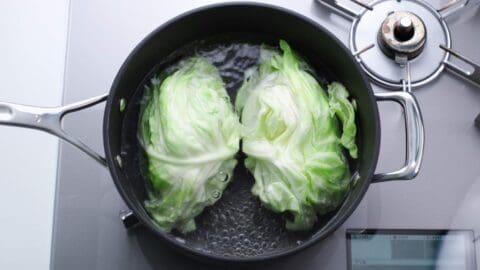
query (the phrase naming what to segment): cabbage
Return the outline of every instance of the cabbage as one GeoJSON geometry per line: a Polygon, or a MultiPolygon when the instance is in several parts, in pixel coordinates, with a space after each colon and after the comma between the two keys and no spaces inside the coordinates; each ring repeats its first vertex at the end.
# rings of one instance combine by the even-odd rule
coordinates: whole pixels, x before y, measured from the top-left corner
{"type": "Polygon", "coordinates": [[[138,137],[147,157],[148,184],[149,198],[145,203],[146,210],[161,228],[167,232],[175,228],[185,233],[196,229],[194,218],[202,212],[205,207],[214,204],[220,197],[230,180],[236,161],[234,157],[238,150],[240,137],[238,116],[234,112],[218,70],[204,58],[197,56],[181,62],[174,73],[162,80],[153,79],[151,86],[147,87],[145,98],[146,103],[140,118],[138,137]]]}
{"type": "Polygon", "coordinates": [[[252,191],[259,198],[265,207],[275,212],[288,212],[289,216],[286,221],[286,228],[292,230],[306,230],[312,228],[317,219],[317,214],[324,214],[337,208],[346,195],[351,176],[345,151],[353,158],[357,157],[355,114],[355,103],[348,100],[349,94],[343,85],[335,82],[328,86],[327,92],[323,90],[314,77],[307,72],[308,66],[293,52],[285,41],[279,41],[282,52],[262,47],[259,66],[247,73],[246,78],[237,96],[235,106],[237,112],[241,115],[243,144],[242,150],[248,156],[244,163],[256,179],[252,191]]]}

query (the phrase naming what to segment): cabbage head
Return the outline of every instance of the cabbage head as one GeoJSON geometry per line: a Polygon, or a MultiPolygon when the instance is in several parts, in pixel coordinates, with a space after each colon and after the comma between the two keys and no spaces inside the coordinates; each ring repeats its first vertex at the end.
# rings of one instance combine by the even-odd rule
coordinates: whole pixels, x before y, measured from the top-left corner
{"type": "Polygon", "coordinates": [[[148,188],[149,198],[145,203],[146,210],[158,225],[166,232],[176,229],[184,233],[195,230],[196,226],[194,218],[202,212],[205,207],[214,204],[219,198],[229,182],[236,163],[235,155],[239,149],[239,122],[217,69],[204,58],[195,56],[181,62],[173,73],[161,80],[157,78],[147,87],[144,101],[146,102],[140,117],[138,136],[140,143],[145,151],[147,159],[148,188]]]}
{"type": "Polygon", "coordinates": [[[241,115],[242,131],[242,150],[248,156],[244,163],[256,179],[252,190],[253,194],[258,196],[264,206],[275,212],[287,212],[286,228],[292,230],[308,230],[315,224],[318,214],[324,214],[337,208],[345,197],[351,177],[347,157],[347,153],[353,158],[357,158],[355,114],[355,102],[348,99],[349,94],[342,84],[335,82],[329,85],[326,92],[309,72],[309,68],[296,54],[285,41],[280,41],[281,52],[262,46],[259,66],[247,73],[246,78],[237,96],[235,104],[236,110],[241,115]]]}

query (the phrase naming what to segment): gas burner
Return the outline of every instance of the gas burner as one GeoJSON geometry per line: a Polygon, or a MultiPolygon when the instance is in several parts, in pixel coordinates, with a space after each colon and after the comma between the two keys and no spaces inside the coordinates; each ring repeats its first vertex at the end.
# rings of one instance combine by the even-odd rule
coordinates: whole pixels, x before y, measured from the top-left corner
{"type": "Polygon", "coordinates": [[[457,74],[475,83],[480,85],[480,67],[451,48],[452,44],[449,30],[445,18],[468,4],[469,0],[452,2],[438,10],[422,0],[377,0],[368,4],[355,0],[350,1],[364,8],[358,15],[346,6],[339,3],[335,0],[319,0],[317,1],[353,22],[350,31],[349,45],[352,53],[360,63],[363,69],[375,83],[390,89],[402,89],[410,92],[412,88],[424,85],[432,81],[441,74],[445,67],[457,74]],[[472,67],[473,72],[454,64],[449,60],[451,56],[456,57],[472,67]]]}
{"type": "Polygon", "coordinates": [[[450,33],[446,23],[439,15],[437,11],[425,3],[413,0],[394,1],[390,0],[382,0],[372,4],[373,11],[365,10],[354,20],[350,35],[350,47],[353,53],[372,44],[376,45],[369,50],[355,56],[365,71],[374,81],[390,88],[401,88],[404,77],[404,65],[409,61],[410,69],[414,71],[411,75],[411,86],[416,87],[428,83],[440,74],[444,67],[443,62],[448,59],[448,52],[438,49],[440,44],[451,47],[450,33]]]}
{"type": "Polygon", "coordinates": [[[424,23],[418,16],[410,12],[402,11],[391,12],[382,23],[378,33],[378,40],[377,42],[384,54],[398,62],[402,63],[418,56],[422,51],[426,42],[426,32],[424,23]]]}

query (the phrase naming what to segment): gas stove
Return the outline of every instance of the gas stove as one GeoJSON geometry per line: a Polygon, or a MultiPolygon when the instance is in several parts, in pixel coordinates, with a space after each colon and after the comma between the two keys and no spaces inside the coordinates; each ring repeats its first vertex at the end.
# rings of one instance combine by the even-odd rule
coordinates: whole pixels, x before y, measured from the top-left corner
{"type": "MultiPolygon", "coordinates": [[[[480,257],[480,248],[473,243],[480,237],[480,219],[477,214],[480,207],[480,129],[473,124],[480,109],[480,68],[474,63],[480,63],[479,42],[480,13],[477,3],[472,0],[449,2],[425,2],[417,0],[384,0],[371,2],[322,0],[314,1],[269,0],[265,2],[291,9],[311,18],[328,29],[347,45],[371,79],[375,91],[413,91],[419,102],[424,121],[426,134],[423,165],[419,175],[414,180],[372,184],[362,202],[350,218],[332,235],[320,243],[296,255],[250,268],[275,269],[386,269],[384,265],[389,265],[390,269],[414,269],[400,266],[408,258],[424,268],[430,257],[441,258],[435,246],[441,241],[454,248],[459,241],[464,245],[455,252],[445,251],[445,256],[452,269],[476,269],[475,259],[480,257]],[[395,247],[395,252],[384,252],[395,247]],[[459,256],[466,259],[458,261],[459,256]]],[[[51,265],[52,269],[188,269],[225,269],[225,267],[205,265],[178,254],[162,244],[153,233],[140,226],[127,231],[118,217],[126,208],[115,188],[107,170],[72,146],[62,143],[60,150],[53,233],[51,265]]],[[[124,59],[137,43],[152,30],[174,16],[193,8],[218,1],[175,1],[165,4],[161,1],[143,1],[133,4],[126,1],[71,1],[68,48],[66,65],[64,104],[105,93],[124,59]]],[[[401,108],[393,104],[379,103],[382,131],[381,152],[377,171],[390,171],[403,165],[405,154],[405,130],[401,108]]],[[[103,109],[101,105],[68,117],[65,122],[66,129],[100,152],[102,148],[101,126],[103,118],[103,109]]]]}
{"type": "Polygon", "coordinates": [[[349,47],[363,69],[375,83],[387,88],[411,91],[412,87],[419,87],[431,82],[441,74],[445,67],[480,87],[480,67],[471,60],[452,49],[452,41],[450,31],[447,22],[448,17],[452,16],[466,6],[470,7],[476,3],[468,5],[469,1],[460,0],[451,2],[440,8],[435,8],[428,3],[421,0],[406,0],[396,1],[384,0],[374,1],[368,4],[355,0],[351,1],[364,9],[359,14],[334,0],[319,0],[318,2],[352,22],[349,38],[349,47]],[[467,64],[467,68],[451,62],[450,57],[455,57],[467,64]]]}

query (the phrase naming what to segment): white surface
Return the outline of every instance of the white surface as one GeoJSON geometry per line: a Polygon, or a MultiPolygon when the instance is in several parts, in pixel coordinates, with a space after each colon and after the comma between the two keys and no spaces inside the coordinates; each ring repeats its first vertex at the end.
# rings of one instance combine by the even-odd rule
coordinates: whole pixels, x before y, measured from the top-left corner
{"type": "MultiPolygon", "coordinates": [[[[0,127],[0,210],[0,269],[48,269],[49,267],[57,160],[58,146],[58,139],[42,132],[10,127],[0,127]]],[[[69,0],[36,1],[32,0],[11,1],[0,0],[0,100],[40,106],[56,106],[61,105],[68,22],[69,0]]]]}

